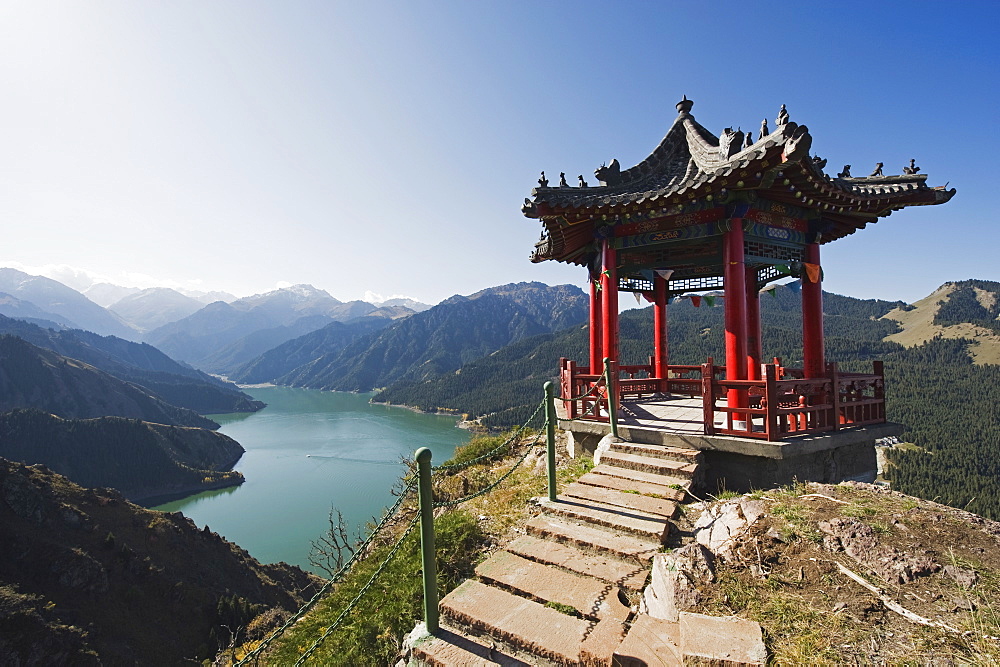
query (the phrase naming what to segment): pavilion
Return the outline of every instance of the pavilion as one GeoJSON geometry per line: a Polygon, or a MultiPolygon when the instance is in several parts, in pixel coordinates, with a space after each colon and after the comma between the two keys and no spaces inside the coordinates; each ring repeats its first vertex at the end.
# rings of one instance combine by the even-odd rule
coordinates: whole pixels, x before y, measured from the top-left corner
{"type": "Polygon", "coordinates": [[[565,411],[561,425],[578,436],[605,433],[617,419],[632,440],[651,442],[683,441],[694,448],[782,458],[793,455],[778,445],[798,443],[799,450],[828,450],[884,436],[899,426],[886,424],[881,362],[875,362],[871,374],[840,373],[824,356],[821,246],[848,235],[904,207],[947,203],[956,190],[929,186],[912,159],[902,175],[883,175],[880,162],[870,176],[852,177],[849,164],[835,177],[825,174],[826,161],[810,155],[812,139],[807,127],[791,121],[783,104],[772,132],[764,121],[757,137],[727,128],[717,137],[697,122],[691,112],[693,102],[685,98],[676,105],[678,115],[660,144],[640,163],[623,171],[616,160],[594,171],[600,185],[588,185],[581,174],[578,187],[571,187],[561,174],[558,186],[551,186],[544,173],[522,209],[525,216],[542,221],[542,235],[531,257],[533,263],[551,260],[582,266],[590,275],[589,358],[583,362],[561,360],[560,382],[565,411]],[[720,366],[710,359],[698,367],[669,364],[666,303],[673,297],[720,290],[725,309],[725,364],[720,366]],[[786,368],[776,359],[767,364],[761,357],[760,293],[768,284],[790,275],[801,280],[803,368],[786,368]],[[641,293],[654,307],[653,355],[647,365],[618,365],[618,298],[622,291],[641,293]],[[602,381],[607,358],[608,378],[602,381]]]}

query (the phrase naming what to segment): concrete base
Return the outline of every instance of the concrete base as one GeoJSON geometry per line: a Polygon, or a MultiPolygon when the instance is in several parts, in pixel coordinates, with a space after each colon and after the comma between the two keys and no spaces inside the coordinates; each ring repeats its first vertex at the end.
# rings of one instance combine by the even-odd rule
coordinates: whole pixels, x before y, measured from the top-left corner
{"type": "MultiPolygon", "coordinates": [[[[831,483],[850,480],[870,482],[875,481],[877,468],[874,444],[876,439],[902,434],[903,426],[894,423],[845,428],[828,433],[798,436],[779,442],[727,436],[711,436],[677,433],[641,426],[619,426],[619,435],[622,441],[694,449],[704,452],[705,486],[711,493],[723,488],[738,492],[789,484],[795,481],[813,481],[831,483]]],[[[603,438],[610,433],[610,425],[577,420],[560,420],[559,427],[569,432],[576,454],[594,454],[603,438]]]]}

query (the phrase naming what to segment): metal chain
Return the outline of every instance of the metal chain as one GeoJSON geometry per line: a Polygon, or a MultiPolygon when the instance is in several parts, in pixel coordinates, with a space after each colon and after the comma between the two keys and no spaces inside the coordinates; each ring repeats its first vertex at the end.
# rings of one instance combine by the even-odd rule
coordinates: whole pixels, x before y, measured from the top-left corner
{"type": "Polygon", "coordinates": [[[414,516],[406,530],[396,543],[386,558],[379,566],[368,581],[329,627],[324,632],[303,654],[295,663],[296,667],[303,664],[340,624],[347,615],[368,591],[385,568],[393,559],[406,538],[420,519],[419,514],[414,516]]]}
{"type": "Polygon", "coordinates": [[[434,508],[455,506],[473,499],[487,494],[496,488],[512,474],[524,462],[534,446],[539,444],[540,435],[532,444],[527,446],[524,453],[511,469],[499,478],[486,487],[476,492],[461,498],[445,501],[437,501],[432,504],[434,508]]]}
{"type": "Polygon", "coordinates": [[[406,498],[409,492],[416,484],[416,478],[411,476],[395,503],[384,514],[381,520],[367,537],[358,547],[347,561],[317,592],[278,628],[267,637],[256,648],[234,664],[234,667],[248,664],[251,660],[259,657],[273,641],[283,634],[285,630],[305,615],[327,592],[334,584],[338,583],[351,567],[358,561],[395,514],[406,498]]]}

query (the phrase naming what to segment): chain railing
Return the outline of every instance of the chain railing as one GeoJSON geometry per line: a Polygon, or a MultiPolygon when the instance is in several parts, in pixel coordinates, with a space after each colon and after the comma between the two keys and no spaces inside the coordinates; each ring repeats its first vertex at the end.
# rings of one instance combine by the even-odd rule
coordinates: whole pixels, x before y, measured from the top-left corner
{"type": "MultiPolygon", "coordinates": [[[[434,467],[430,465],[432,452],[425,447],[415,451],[416,474],[408,473],[398,499],[384,514],[381,520],[343,566],[294,614],[235,665],[246,665],[259,659],[268,648],[290,627],[299,620],[342,579],[351,568],[368,550],[387,525],[395,518],[406,499],[416,487],[419,511],[411,520],[386,557],[357,594],[345,607],[336,618],[296,661],[295,665],[304,664],[358,605],[399,551],[403,542],[419,521],[421,528],[421,555],[424,596],[424,612],[426,628],[432,633],[438,630],[436,566],[433,521],[433,510],[440,508],[453,507],[490,493],[502,484],[522,465],[538,443],[538,439],[524,447],[524,451],[511,468],[483,488],[458,498],[433,501],[434,475],[449,477],[470,467],[499,457],[511,449],[542,410],[546,408],[546,424],[555,424],[555,412],[550,400],[543,400],[524,423],[513,431],[505,441],[491,450],[468,461],[434,467]]],[[[550,496],[554,493],[554,438],[549,438],[550,496]]]]}

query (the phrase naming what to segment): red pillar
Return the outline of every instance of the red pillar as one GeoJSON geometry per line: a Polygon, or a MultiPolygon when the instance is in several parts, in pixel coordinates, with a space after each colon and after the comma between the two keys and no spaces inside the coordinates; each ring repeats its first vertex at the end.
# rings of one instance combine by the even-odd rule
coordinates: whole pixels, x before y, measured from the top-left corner
{"type": "Polygon", "coordinates": [[[668,352],[667,290],[667,280],[657,274],[653,277],[654,295],[654,376],[663,379],[667,378],[668,352]]]}
{"type": "Polygon", "coordinates": [[[746,291],[747,353],[747,380],[761,380],[761,362],[762,354],[760,308],[760,295],[758,290],[756,270],[747,266],[745,273],[746,291]]]}
{"type": "MultiPolygon", "coordinates": [[[[730,220],[733,229],[725,233],[723,241],[725,317],[726,379],[731,380],[746,380],[746,356],[746,289],[744,255],[744,237],[741,219],[730,220]]],[[[727,396],[728,407],[743,407],[747,406],[745,390],[729,389],[727,396]]],[[[745,415],[733,414],[733,420],[745,421],[745,415]]]]}
{"type": "MultiPolygon", "coordinates": [[[[820,279],[814,282],[809,279],[808,273],[803,266],[801,297],[802,301],[804,374],[806,378],[820,378],[826,376],[825,365],[822,296],[822,289],[820,279]]],[[[806,244],[804,251],[804,262],[820,266],[819,243],[806,244]]]]}
{"type": "Polygon", "coordinates": [[[602,324],[603,344],[603,356],[613,361],[618,361],[618,282],[616,264],[616,251],[612,245],[610,239],[605,239],[603,243],[603,256],[601,280],[602,291],[601,300],[603,320],[602,324]]]}
{"type": "Polygon", "coordinates": [[[601,301],[601,292],[599,279],[590,278],[590,315],[589,338],[589,373],[595,375],[600,375],[603,371],[603,348],[602,321],[603,315],[601,301]]]}

